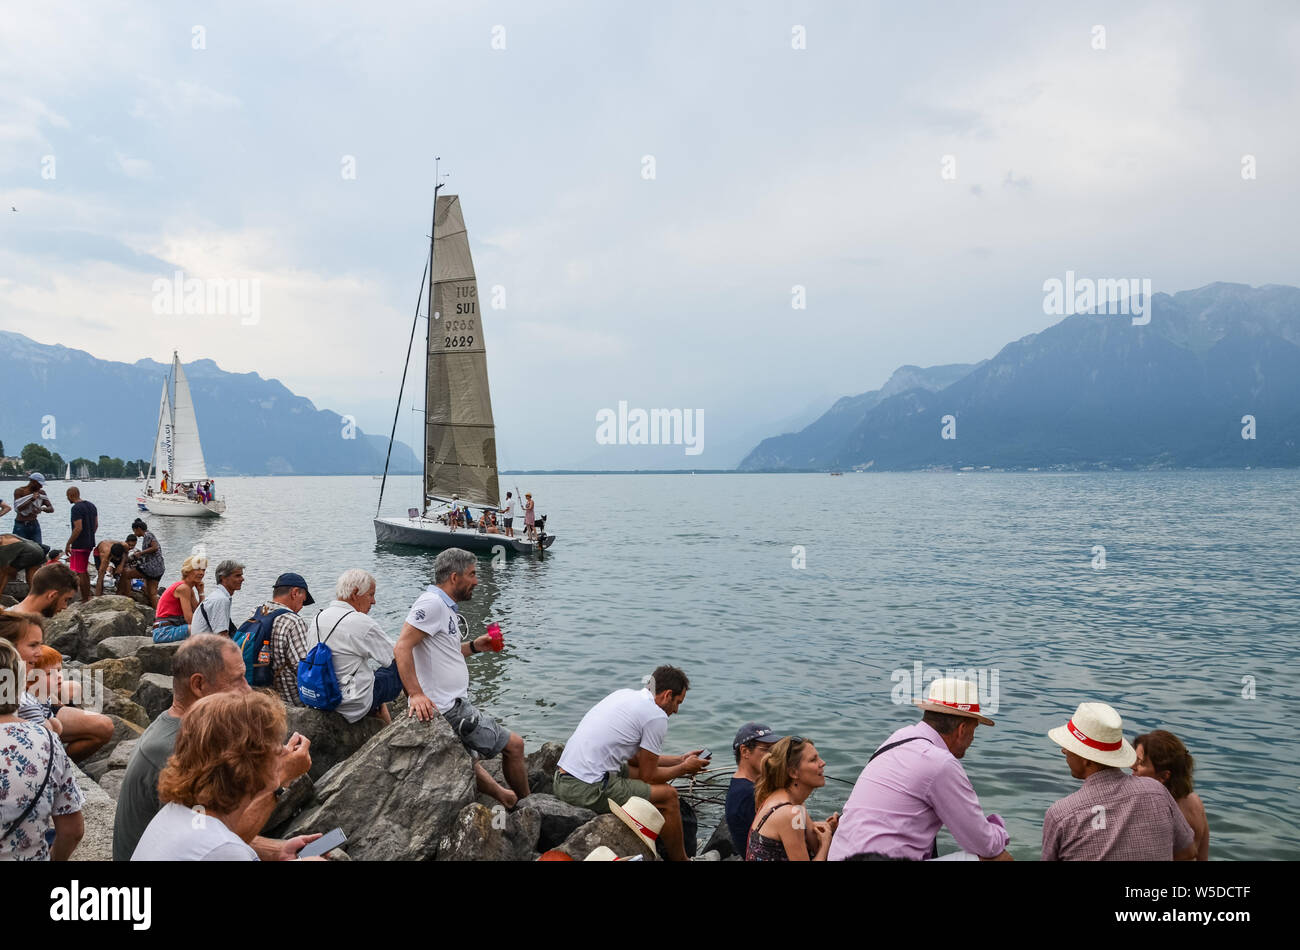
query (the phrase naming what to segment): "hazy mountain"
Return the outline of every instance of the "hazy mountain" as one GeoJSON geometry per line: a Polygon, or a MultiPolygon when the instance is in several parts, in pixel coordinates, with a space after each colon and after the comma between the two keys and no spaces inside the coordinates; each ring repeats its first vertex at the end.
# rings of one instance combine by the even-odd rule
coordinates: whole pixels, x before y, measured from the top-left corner
{"type": "MultiPolygon", "coordinates": [[[[1218,283],[1191,291],[1152,295],[1149,325],[1135,326],[1128,315],[1078,314],[1004,347],[1001,353],[943,388],[916,386],[874,402],[834,446],[822,439],[817,454],[799,457],[800,464],[765,462],[758,447],[742,468],[911,469],[930,467],[1195,467],[1300,465],[1300,289],[1274,285],[1259,287],[1218,283]],[[1243,439],[1244,416],[1254,417],[1255,439],[1243,439]],[[952,415],[954,439],[943,439],[944,417],[952,415]]],[[[825,416],[798,436],[829,423],[825,416]]]]}
{"type": "MultiPolygon", "coordinates": [[[[162,382],[170,367],[147,359],[131,364],[101,360],[87,353],[59,345],[42,345],[20,334],[0,331],[0,439],[15,456],[25,442],[39,442],[66,459],[104,455],[148,459],[152,451],[162,382]],[[43,439],[47,416],[53,417],[55,439],[43,439]]],[[[210,359],[184,364],[194,399],[209,474],[341,474],[382,472],[388,438],[348,428],[346,419],[334,412],[318,409],[306,398],[295,395],[276,379],[265,379],[255,373],[225,373],[210,359]]],[[[420,461],[407,445],[395,444],[391,470],[419,472],[420,461]]]]}

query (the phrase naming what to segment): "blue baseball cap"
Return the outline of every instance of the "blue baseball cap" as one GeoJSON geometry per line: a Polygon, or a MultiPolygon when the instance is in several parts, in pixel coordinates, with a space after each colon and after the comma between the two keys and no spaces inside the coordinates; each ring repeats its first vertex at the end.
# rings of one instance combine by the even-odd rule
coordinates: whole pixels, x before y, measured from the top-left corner
{"type": "Polygon", "coordinates": [[[278,577],[273,587],[291,587],[303,589],[306,594],[304,606],[314,604],[314,599],[310,593],[307,583],[303,577],[299,574],[290,572],[282,574],[278,577]]]}
{"type": "Polygon", "coordinates": [[[774,744],[784,737],[767,725],[755,722],[748,722],[738,731],[733,742],[733,751],[743,745],[754,742],[759,742],[767,744],[774,744]]]}

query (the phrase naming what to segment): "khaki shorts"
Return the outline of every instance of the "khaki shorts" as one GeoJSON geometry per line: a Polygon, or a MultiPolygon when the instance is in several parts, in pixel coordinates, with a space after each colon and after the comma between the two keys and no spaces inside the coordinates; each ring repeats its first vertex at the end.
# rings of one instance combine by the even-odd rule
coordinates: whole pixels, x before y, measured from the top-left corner
{"type": "Polygon", "coordinates": [[[621,765],[617,774],[606,772],[603,782],[587,783],[557,769],[554,778],[554,795],[561,800],[573,805],[586,808],[598,813],[610,813],[608,800],[612,799],[621,806],[631,797],[641,797],[649,802],[651,795],[650,785],[643,781],[630,778],[627,763],[621,765]]]}

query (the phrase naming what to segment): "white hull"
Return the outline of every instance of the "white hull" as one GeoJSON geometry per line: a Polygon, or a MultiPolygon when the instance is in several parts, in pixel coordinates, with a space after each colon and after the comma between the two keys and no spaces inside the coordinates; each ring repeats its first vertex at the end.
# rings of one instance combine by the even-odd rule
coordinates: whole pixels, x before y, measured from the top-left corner
{"type": "Polygon", "coordinates": [[[191,517],[218,517],[225,513],[226,503],[219,498],[207,503],[193,501],[182,495],[154,493],[147,496],[137,496],[138,509],[157,515],[191,517]]]}

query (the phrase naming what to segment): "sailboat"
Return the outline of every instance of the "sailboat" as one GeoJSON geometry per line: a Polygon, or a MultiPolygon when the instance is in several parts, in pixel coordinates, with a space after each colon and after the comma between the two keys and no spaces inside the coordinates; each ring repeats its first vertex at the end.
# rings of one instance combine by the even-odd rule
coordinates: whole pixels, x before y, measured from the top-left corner
{"type": "Polygon", "coordinates": [[[225,501],[215,498],[206,502],[177,489],[181,484],[197,485],[208,480],[192,396],[178,355],[174,350],[171,374],[163,383],[154,448],[143,496],[136,498],[140,510],[159,515],[197,517],[218,517],[226,511],[225,501]],[[167,491],[152,488],[156,472],[165,476],[167,491]],[[174,400],[170,392],[174,383],[174,400]]]}
{"type": "Polygon", "coordinates": [[[67,481],[71,481],[72,478],[70,462],[66,464],[64,480],[67,481]]]}
{"type": "MultiPolygon", "coordinates": [[[[451,508],[500,509],[500,497],[494,422],[491,405],[482,322],[476,279],[459,196],[438,194],[442,184],[435,186],[434,221],[427,272],[429,280],[429,316],[426,322],[425,441],[421,506],[409,508],[406,517],[379,517],[378,505],[374,522],[377,541],[437,549],[456,547],[487,555],[502,549],[522,555],[550,547],[556,536],[546,534],[541,518],[536,540],[526,539],[520,511],[513,539],[504,533],[481,533],[474,527],[452,528],[447,520],[451,508]]],[[[387,461],[378,499],[381,507],[388,466],[387,461]]],[[[397,420],[396,413],[389,448],[390,458],[397,420]]]]}

